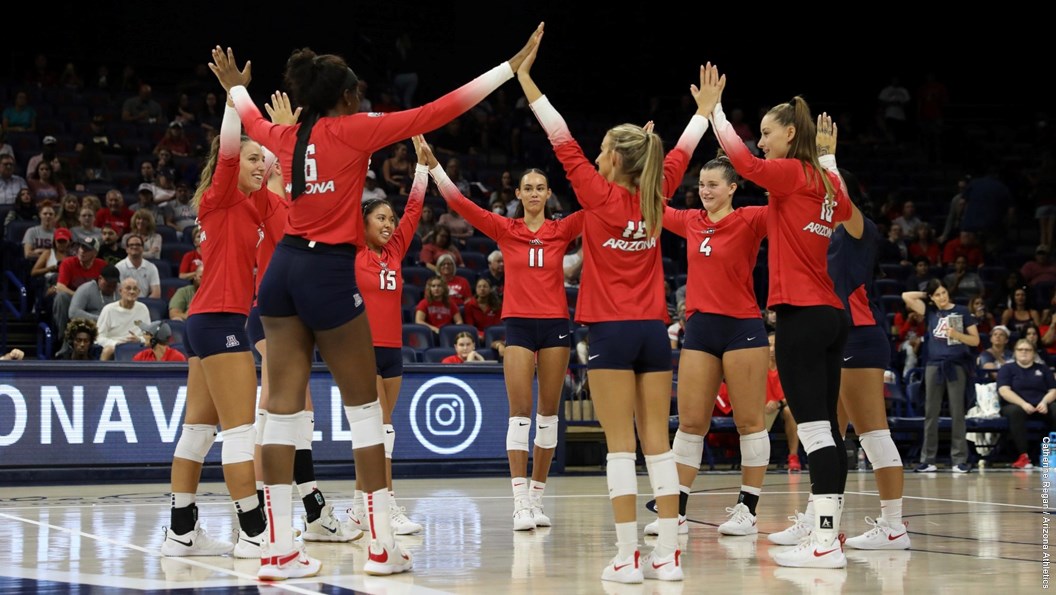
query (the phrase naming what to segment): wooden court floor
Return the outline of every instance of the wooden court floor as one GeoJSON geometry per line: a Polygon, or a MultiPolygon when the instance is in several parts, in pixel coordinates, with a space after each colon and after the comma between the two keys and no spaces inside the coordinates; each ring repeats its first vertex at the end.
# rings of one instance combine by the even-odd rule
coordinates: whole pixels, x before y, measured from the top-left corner
{"type": "MultiPolygon", "coordinates": [[[[414,573],[389,578],[367,577],[361,571],[365,558],[365,540],[349,544],[308,544],[309,552],[323,561],[322,574],[314,578],[267,585],[255,581],[257,562],[226,557],[162,558],[158,552],[168,518],[167,484],[124,484],[0,488],[0,593],[232,592],[261,593],[487,594],[640,593],[985,593],[1006,595],[1041,592],[1049,585],[1047,497],[1041,471],[988,470],[964,475],[907,473],[904,512],[912,539],[912,550],[887,552],[862,552],[846,549],[850,565],[844,570],[784,569],[773,564],[767,534],[787,527],[786,517],[805,505],[809,476],[768,473],[759,510],[759,536],[720,539],[716,529],[736,499],[739,475],[712,472],[699,477],[689,502],[690,534],[682,543],[685,582],[615,585],[599,581],[600,570],[614,554],[615,535],[603,475],[554,477],[548,485],[545,506],[555,526],[527,534],[511,531],[512,502],[507,478],[397,480],[397,492],[410,517],[426,525],[421,535],[399,538],[414,557],[414,573]]],[[[871,473],[850,472],[843,526],[848,536],[866,531],[865,516],[877,516],[879,506],[871,473]]],[[[199,499],[202,521],[215,536],[229,535],[236,520],[222,483],[208,483],[199,499]]],[[[323,481],[320,486],[342,517],[352,495],[351,481],[323,481]]],[[[640,528],[654,517],[644,509],[649,479],[639,476],[640,528]]]]}

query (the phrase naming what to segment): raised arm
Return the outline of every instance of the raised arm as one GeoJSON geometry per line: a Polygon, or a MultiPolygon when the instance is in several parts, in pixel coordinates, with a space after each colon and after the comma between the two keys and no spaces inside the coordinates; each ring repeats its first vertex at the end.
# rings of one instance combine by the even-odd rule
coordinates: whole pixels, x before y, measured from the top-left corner
{"type": "MultiPolygon", "coordinates": [[[[418,162],[415,169],[414,178],[404,210],[398,226],[390,241],[397,250],[401,259],[405,256],[420,219],[424,201],[424,197],[428,183],[429,175],[427,161],[419,149],[418,162]]],[[[425,142],[420,135],[413,138],[416,149],[425,142]]]]}
{"type": "Polygon", "coordinates": [[[920,291],[910,291],[902,293],[902,298],[908,309],[922,316],[925,314],[926,308],[925,300],[927,296],[926,292],[920,291]]]}
{"type": "Polygon", "coordinates": [[[675,209],[669,206],[665,206],[663,217],[663,227],[669,231],[683,238],[687,237],[687,224],[688,216],[694,211],[686,210],[681,210],[675,209]]]}
{"type": "Polygon", "coordinates": [[[816,144],[819,156],[819,162],[826,171],[832,174],[838,183],[837,201],[847,201],[850,205],[850,218],[840,221],[849,235],[856,239],[861,239],[864,232],[864,219],[860,210],[850,199],[847,185],[836,164],[835,154],[837,145],[838,129],[836,124],[825,111],[817,117],[816,136],[816,144]]]}

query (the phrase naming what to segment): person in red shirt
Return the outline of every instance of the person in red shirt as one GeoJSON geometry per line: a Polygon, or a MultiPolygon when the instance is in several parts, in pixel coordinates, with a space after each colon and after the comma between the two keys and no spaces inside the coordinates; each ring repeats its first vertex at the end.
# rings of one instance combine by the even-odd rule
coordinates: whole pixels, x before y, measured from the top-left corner
{"type": "Polygon", "coordinates": [[[495,317],[500,316],[505,327],[506,343],[502,359],[510,409],[507,446],[514,500],[513,529],[519,531],[551,526],[551,520],[544,512],[542,500],[557,439],[558,423],[557,410],[569,359],[572,333],[569,323],[567,299],[563,284],[563,255],[569,245],[582,231],[582,211],[556,221],[551,218],[547,205],[552,193],[546,175],[538,169],[528,169],[521,177],[515,192],[521,203],[511,219],[480,207],[463,195],[430,153],[429,166],[447,206],[498,244],[500,262],[508,262],[509,270],[504,275],[504,297],[500,297],[485,277],[478,279],[477,297],[466,305],[466,319],[481,331],[496,323],[495,317]],[[538,399],[531,482],[527,480],[529,439],[533,399],[531,385],[538,369],[538,399]],[[489,287],[485,295],[480,294],[482,281],[489,287]],[[485,312],[482,303],[491,311],[485,312]]]}
{"type": "MultiPolygon", "coordinates": [[[[378,397],[382,406],[387,485],[390,499],[390,521],[397,536],[421,532],[422,525],[410,520],[402,508],[395,504],[391,465],[396,433],[392,417],[402,382],[403,366],[401,325],[393,323],[402,319],[402,299],[403,293],[402,262],[409,248],[421,215],[428,178],[426,163],[420,151],[403,216],[398,221],[391,204],[382,198],[363,202],[365,249],[356,251],[356,282],[364,299],[374,347],[378,397]]],[[[357,489],[349,517],[349,525],[364,531],[369,531],[360,478],[357,475],[357,489]]],[[[421,145],[422,139],[417,136],[413,139],[416,149],[421,145]]]]}
{"type": "MultiPolygon", "coordinates": [[[[675,456],[670,447],[668,425],[671,383],[671,353],[666,329],[668,318],[659,241],[665,201],[678,189],[695,146],[706,129],[707,97],[692,86],[698,110],[675,147],[665,159],[661,139],[648,127],[625,124],[614,127],[605,133],[595,168],[572,137],[565,122],[529,76],[536,49],[518,70],[518,79],[532,109],[546,133],[585,213],[583,224],[584,263],[576,311],[576,321],[590,326],[588,378],[609,451],[606,472],[616,525],[618,553],[603,569],[602,580],[626,583],[642,582],[643,577],[677,581],[683,578],[677,533],[679,489],[675,456]],[[636,514],[636,425],[660,515],[657,546],[639,560],[636,514]]],[[[701,84],[715,69],[700,67],[701,84]]]]}
{"type": "Polygon", "coordinates": [[[291,527],[289,473],[293,450],[287,446],[296,429],[292,416],[303,409],[304,387],[309,376],[313,350],[316,345],[329,366],[342,396],[354,446],[357,476],[361,478],[372,538],[364,571],[387,575],[411,570],[413,560],[395,541],[391,526],[385,471],[383,418],[377,395],[373,347],[361,297],[352,274],[357,246],[363,245],[362,193],[371,154],[404,138],[434,130],[470,109],[511,77],[542,34],[541,22],[525,46],[511,59],[451,93],[418,108],[384,114],[359,112],[358,78],[340,56],[319,55],[307,48],[295,51],[286,63],[285,81],[295,103],[304,109],[300,123],[291,126],[266,123],[246,90],[232,51],[215,48],[211,68],[232,96],[248,135],[276,151],[292,202],[285,234],[262,281],[259,301],[265,332],[291,354],[269,368],[271,395],[264,453],[265,493],[273,529],[258,577],[269,581],[316,574],[321,564],[295,547],[291,527]]]}
{"type": "Polygon", "coordinates": [[[144,362],[187,362],[186,356],[178,350],[169,347],[168,342],[172,335],[169,325],[159,320],[148,324],[142,323],[136,324],[144,333],[144,340],[149,346],[133,356],[133,361],[144,362]]]}
{"type": "Polygon", "coordinates": [[[434,333],[438,334],[441,327],[451,324],[463,324],[463,320],[458,308],[451,297],[446,283],[442,277],[438,275],[429,279],[424,289],[424,297],[417,305],[415,309],[415,322],[429,327],[434,333]]]}
{"type": "Polygon", "coordinates": [[[200,226],[194,226],[191,235],[194,249],[182,255],[179,270],[179,278],[187,280],[191,280],[196,274],[202,263],[202,255],[200,251],[201,235],[201,230],[200,226]]]}
{"type": "Polygon", "coordinates": [[[451,254],[444,253],[436,261],[436,265],[437,273],[444,278],[446,284],[453,304],[457,307],[461,308],[468,299],[470,299],[473,293],[471,289],[469,281],[464,277],[456,274],[456,264],[454,259],[451,254]]]}
{"type": "Polygon", "coordinates": [[[974,269],[984,265],[984,254],[978,243],[978,239],[973,232],[961,231],[958,237],[952,239],[946,243],[943,249],[943,264],[948,266],[953,265],[958,257],[963,256],[967,259],[967,264],[974,269]]]}
{"type": "Polygon", "coordinates": [[[441,364],[456,364],[485,362],[486,360],[475,350],[477,341],[471,332],[461,332],[456,335],[455,346],[456,353],[446,357],[441,360],[441,364]]]}
{"type": "Polygon", "coordinates": [[[435,272],[439,272],[438,262],[441,257],[446,256],[452,257],[459,266],[464,265],[460,250],[452,243],[450,230],[442,224],[438,224],[432,237],[430,242],[423,244],[418,258],[421,263],[435,272]]]}
{"type": "Polygon", "coordinates": [[[771,427],[773,420],[769,418],[779,413],[783,421],[788,451],[787,464],[789,473],[797,473],[801,471],[801,463],[798,455],[799,447],[799,441],[797,431],[797,425],[785,398],[785,394],[781,385],[775,356],[774,343],[775,334],[771,331],[768,335],[769,351],[769,359],[767,375],[766,403],[764,410],[767,417],[767,426],[771,427]]]}
{"type": "Polygon", "coordinates": [[[100,208],[96,213],[94,227],[101,228],[108,224],[117,234],[119,238],[125,235],[130,229],[130,224],[132,212],[126,205],[121,191],[116,189],[110,189],[105,196],[105,206],[100,208]]]}
{"type": "Polygon", "coordinates": [[[775,348],[781,382],[798,425],[798,434],[807,451],[816,516],[811,539],[803,541],[795,549],[772,556],[779,565],[836,568],[847,566],[838,541],[841,497],[846,483],[847,463],[836,414],[841,374],[841,358],[848,328],[848,317],[827,273],[827,251],[835,223],[842,223],[851,233],[860,236],[863,226],[861,214],[848,198],[840,177],[824,168],[816,139],[817,127],[804,100],[798,96],[769,110],[763,117],[758,145],[766,159],[754,157],[726,119],[719,102],[711,114],[715,134],[739,175],[769,191],[767,222],[769,269],[768,308],[777,311],[775,348]]]}
{"type": "MultiPolygon", "coordinates": [[[[717,528],[724,535],[756,535],[756,510],[770,457],[770,442],[763,418],[766,399],[767,335],[755,294],[752,277],[761,242],[766,236],[766,206],[734,209],[731,201],[741,181],[729,160],[721,156],[706,163],[700,171],[698,188],[703,209],[676,210],[665,206],[664,228],[687,240],[686,331],[679,362],[678,393],[679,426],[672,447],[678,467],[680,490],[679,532],[689,534],[684,513],[694,479],[698,473],[718,387],[725,379],[740,440],[742,484],[735,507],[727,509],[730,518],[717,528]]],[[[646,535],[659,532],[656,521],[645,528],[646,535]]]]}
{"type": "MultiPolygon", "coordinates": [[[[185,329],[188,360],[187,401],[182,432],[175,449],[172,470],[172,499],[171,520],[161,551],[168,556],[217,555],[233,552],[239,558],[259,558],[267,521],[255,490],[254,456],[255,434],[256,369],[245,327],[253,296],[253,275],[257,245],[263,233],[254,194],[270,191],[263,184],[268,169],[261,144],[240,136],[239,120],[229,97],[219,137],[214,142],[192,202],[197,209],[202,236],[203,276],[188,314],[185,329]],[[240,530],[237,545],[208,536],[198,523],[195,499],[204,458],[213,442],[218,421],[223,433],[222,459],[226,483],[237,512],[240,530]]],[[[248,71],[238,73],[240,83],[248,82],[248,71]]]]}
{"type": "Polygon", "coordinates": [[[475,286],[475,293],[463,306],[465,324],[476,326],[480,339],[484,337],[484,331],[489,327],[502,324],[502,301],[489,280],[482,277],[477,279],[475,286]]]}

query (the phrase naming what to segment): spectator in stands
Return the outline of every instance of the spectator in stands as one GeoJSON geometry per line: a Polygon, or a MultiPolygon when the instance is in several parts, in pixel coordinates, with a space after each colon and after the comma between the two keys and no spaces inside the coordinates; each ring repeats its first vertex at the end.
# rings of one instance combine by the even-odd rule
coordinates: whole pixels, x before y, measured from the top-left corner
{"type": "Polygon", "coordinates": [[[879,94],[878,99],[883,112],[883,120],[888,138],[891,142],[898,143],[906,140],[908,131],[908,124],[906,111],[911,99],[909,91],[902,85],[897,77],[892,77],[890,84],[883,88],[879,94]]]}
{"type": "Polygon", "coordinates": [[[173,199],[167,202],[163,208],[165,224],[176,229],[181,235],[182,241],[186,242],[190,237],[185,231],[195,225],[197,218],[197,210],[191,202],[191,194],[189,185],[184,182],[176,183],[173,199]]]}
{"type": "Polygon", "coordinates": [[[443,225],[437,225],[436,229],[431,242],[424,243],[419,255],[419,261],[431,270],[435,272],[439,272],[437,265],[438,258],[444,254],[450,254],[458,265],[462,266],[463,264],[460,252],[458,248],[452,244],[450,232],[443,225]]]}
{"type": "Polygon", "coordinates": [[[183,125],[179,120],[174,120],[169,124],[164,135],[153,150],[153,155],[158,155],[162,150],[167,149],[175,156],[187,157],[191,155],[193,149],[189,140],[184,133],[183,125]]]}
{"type": "Polygon", "coordinates": [[[160,276],[156,266],[144,258],[144,243],[142,238],[132,233],[126,243],[127,257],[115,265],[121,273],[122,281],[131,278],[137,281],[140,291],[140,296],[152,298],[160,298],[160,276]]]}
{"type": "Polygon", "coordinates": [[[931,226],[925,223],[916,225],[914,234],[915,240],[908,245],[910,258],[914,260],[921,257],[925,258],[930,265],[937,265],[941,264],[941,249],[937,242],[935,242],[931,226]]]}
{"type": "Polygon", "coordinates": [[[57,228],[54,234],[52,248],[40,253],[30,272],[31,277],[42,277],[47,288],[47,295],[53,295],[56,291],[54,286],[60,264],[68,255],[72,236],[67,228],[57,228]]]}
{"type": "Polygon", "coordinates": [[[201,127],[206,130],[219,131],[224,109],[223,105],[217,103],[217,94],[211,91],[206,94],[201,108],[197,114],[197,119],[201,127]]]}
{"type": "Polygon", "coordinates": [[[992,236],[1003,236],[1002,228],[1007,220],[1006,214],[1012,209],[1013,199],[1010,189],[1000,180],[998,171],[999,163],[995,160],[988,161],[985,175],[974,178],[967,184],[963,192],[965,202],[961,226],[961,230],[981,234],[986,240],[993,240],[992,236]]]}
{"type": "Polygon", "coordinates": [[[178,96],[177,100],[171,111],[171,120],[182,125],[190,125],[194,123],[196,119],[196,115],[191,106],[190,95],[186,92],[181,92],[178,96]]]}
{"type": "MultiPolygon", "coordinates": [[[[474,230],[471,224],[455,210],[450,209],[439,217],[438,224],[446,228],[450,233],[454,244],[460,248],[466,247],[466,240],[474,235],[474,230]]],[[[463,194],[465,197],[469,194],[463,194]]]]}
{"type": "Polygon", "coordinates": [[[378,186],[376,173],[373,170],[367,169],[362,198],[362,201],[366,202],[372,200],[385,200],[387,195],[383,189],[378,186]]]}
{"type": "Polygon", "coordinates": [[[1046,433],[1056,428],[1056,407],[1051,406],[1056,399],[1056,381],[1050,368],[1043,363],[1037,362],[1035,358],[1035,347],[1025,338],[1016,342],[1014,353],[1015,361],[1004,365],[999,369],[997,382],[999,395],[1005,403],[1001,409],[1001,415],[1009,421],[1009,434],[1018,456],[1012,467],[1018,469],[1029,469],[1033,467],[1027,451],[1027,419],[1040,419],[1046,423],[1046,433]]]}
{"type": "Polygon", "coordinates": [[[22,350],[15,348],[5,354],[0,355],[0,361],[18,361],[23,359],[25,354],[22,350]]]}
{"type": "Polygon", "coordinates": [[[97,324],[99,332],[96,342],[104,348],[100,359],[106,361],[112,359],[116,345],[134,341],[142,342],[142,334],[137,324],[151,322],[150,314],[145,304],[138,301],[140,290],[136,280],[130,277],[122,279],[119,290],[121,299],[113,303],[106,305],[102,310],[97,324]]]}
{"type": "Polygon", "coordinates": [[[1035,351],[1034,358],[1036,362],[1052,366],[1048,353],[1043,348],[1040,329],[1035,325],[1027,326],[1020,338],[1025,339],[1033,346],[1035,351]]]}
{"type": "Polygon", "coordinates": [[[97,321],[104,306],[119,300],[118,287],[120,283],[120,272],[112,265],[105,265],[96,280],[84,283],[77,288],[70,302],[68,314],[70,320],[83,319],[97,321]]]}
{"type": "Polygon", "coordinates": [[[502,300],[490,281],[484,276],[477,279],[473,296],[468,299],[463,307],[465,324],[475,326],[481,339],[484,335],[484,331],[491,326],[502,324],[502,300]]]}
{"type": "Polygon", "coordinates": [[[40,223],[37,206],[33,200],[28,188],[24,188],[19,191],[12,209],[7,212],[4,221],[4,235],[13,241],[17,238],[10,234],[8,228],[14,222],[18,221],[34,223],[40,223]]]}
{"type": "Polygon", "coordinates": [[[563,267],[564,271],[565,287],[578,287],[583,264],[582,247],[582,238],[578,238],[569,244],[566,253],[563,258],[563,267]]]}
{"type": "Polygon", "coordinates": [[[456,335],[455,346],[456,353],[443,359],[440,363],[447,364],[476,363],[485,362],[484,358],[475,350],[476,346],[476,339],[471,332],[461,332],[456,335]]]}
{"type": "Polygon", "coordinates": [[[1012,306],[1004,311],[1001,317],[1001,324],[1010,328],[1019,337],[1024,337],[1029,326],[1040,327],[1040,313],[1030,305],[1027,287],[1020,287],[1013,292],[1012,306]]]}
{"type": "Polygon", "coordinates": [[[434,333],[438,334],[441,327],[451,324],[462,324],[463,320],[458,308],[449,297],[447,285],[443,278],[438,275],[429,279],[424,290],[424,297],[416,306],[415,323],[427,325],[434,333]]]}
{"type": "Polygon", "coordinates": [[[74,244],[78,243],[89,237],[94,237],[101,245],[102,239],[102,230],[94,226],[95,212],[90,208],[82,206],[79,211],[77,224],[69,228],[72,234],[74,244]]]}
{"type": "Polygon", "coordinates": [[[95,321],[81,318],[75,318],[70,320],[65,329],[66,340],[63,347],[56,355],[57,360],[75,360],[98,361],[102,358],[103,347],[96,343],[98,331],[95,321]]]}
{"type": "Polygon", "coordinates": [[[81,199],[73,194],[68,194],[61,200],[61,206],[57,215],[56,227],[65,228],[71,230],[79,224],[79,217],[81,206],[81,199]]]}
{"type": "Polygon", "coordinates": [[[21,90],[16,93],[13,105],[3,110],[2,115],[2,126],[5,131],[10,132],[36,132],[37,111],[29,104],[28,94],[21,90]]]}
{"type": "Polygon", "coordinates": [[[685,301],[679,301],[676,308],[676,317],[674,322],[667,329],[669,339],[672,350],[681,349],[682,347],[685,335],[685,301]]]}
{"type": "Polygon", "coordinates": [[[109,264],[114,265],[123,260],[127,257],[127,252],[121,247],[118,234],[109,223],[105,223],[100,231],[102,238],[102,242],[99,252],[99,257],[109,264]]]}
{"type": "Polygon", "coordinates": [[[37,174],[37,179],[29,179],[27,183],[35,200],[39,201],[46,200],[57,202],[63,198],[66,194],[65,186],[58,180],[54,177],[53,169],[50,163],[42,161],[38,165],[36,170],[37,174]]]}
{"type": "Polygon", "coordinates": [[[409,157],[407,145],[401,142],[393,146],[392,155],[383,162],[382,169],[383,180],[386,186],[385,191],[403,195],[408,194],[413,175],[415,164],[409,157]]]}
{"type": "Polygon", "coordinates": [[[928,259],[924,257],[917,257],[914,261],[914,267],[913,272],[906,280],[906,287],[907,291],[922,291],[927,284],[933,277],[931,274],[928,259]]]}
{"type": "Polygon", "coordinates": [[[107,183],[112,181],[111,173],[104,158],[102,149],[104,145],[89,138],[87,143],[77,143],[75,150],[77,154],[76,161],[76,166],[71,177],[74,184],[74,189],[82,192],[86,190],[89,184],[98,183],[107,183]]]}
{"type": "Polygon", "coordinates": [[[999,326],[993,314],[987,310],[985,301],[982,296],[977,294],[970,297],[967,304],[968,310],[975,316],[978,323],[978,329],[980,333],[989,333],[995,326],[999,326]]]}
{"type": "Polygon", "coordinates": [[[138,86],[138,94],[128,99],[123,103],[121,116],[123,121],[140,124],[155,124],[163,119],[163,111],[161,105],[152,98],[152,89],[149,84],[143,83],[138,86]]]}
{"type": "MultiPolygon", "coordinates": [[[[86,238],[77,245],[76,255],[67,257],[62,260],[58,269],[55,298],[52,307],[52,312],[57,338],[61,341],[66,324],[73,296],[79,287],[98,278],[106,264],[103,260],[97,258],[99,243],[93,238],[86,238]]],[[[60,229],[56,231],[56,238],[68,235],[68,230],[60,229]]]]}
{"type": "Polygon", "coordinates": [[[968,266],[975,268],[984,265],[984,254],[978,243],[977,235],[970,231],[961,231],[958,237],[953,239],[946,243],[943,252],[943,263],[947,265],[953,264],[958,256],[962,256],[966,257],[968,266]]]}
{"type": "Polygon", "coordinates": [[[175,291],[169,302],[169,318],[173,320],[186,320],[188,315],[190,305],[200,285],[202,276],[203,269],[199,266],[190,278],[191,284],[181,287],[175,291]]]}
{"type": "Polygon", "coordinates": [[[416,234],[423,244],[432,243],[437,225],[435,214],[432,206],[426,204],[423,205],[422,214],[418,226],[416,230],[416,234]]]}
{"type": "Polygon", "coordinates": [[[27,229],[23,238],[23,245],[25,258],[34,260],[52,248],[54,234],[56,227],[56,209],[51,201],[45,200],[38,205],[38,218],[41,224],[27,229]]]}
{"type": "Polygon", "coordinates": [[[915,205],[912,201],[905,201],[902,206],[901,215],[892,222],[899,225],[903,231],[904,235],[908,237],[916,237],[916,228],[924,223],[916,214],[915,205]]]}
{"type": "Polygon", "coordinates": [[[487,271],[481,273],[480,277],[488,280],[499,297],[503,296],[504,288],[504,260],[501,251],[495,249],[487,256],[488,267],[487,271]]]}
{"type": "Polygon", "coordinates": [[[42,152],[31,157],[27,163],[26,176],[26,181],[36,180],[40,179],[38,168],[40,163],[45,162],[51,165],[53,177],[59,177],[62,171],[62,163],[57,154],[58,141],[55,136],[49,135],[43,137],[41,146],[42,152]]]}
{"type": "Polygon", "coordinates": [[[105,194],[105,207],[96,212],[95,227],[104,228],[108,224],[117,234],[119,238],[123,236],[129,231],[132,212],[126,205],[124,198],[120,190],[112,189],[105,194]]]}
{"type": "Polygon", "coordinates": [[[156,230],[155,216],[149,208],[144,208],[134,211],[130,223],[130,233],[123,238],[126,250],[131,239],[138,237],[143,243],[143,257],[150,259],[157,259],[161,257],[163,238],[156,230]]]}
{"type": "Polygon", "coordinates": [[[980,353],[977,359],[977,366],[982,370],[991,370],[984,375],[991,381],[997,381],[997,370],[1007,363],[1011,362],[1013,358],[1013,353],[1009,348],[1010,331],[1007,326],[999,325],[990,330],[990,347],[980,353]]]}
{"type": "Polygon", "coordinates": [[[775,337],[774,332],[769,332],[768,337],[770,349],[769,364],[767,374],[767,381],[766,402],[764,408],[767,430],[771,428],[776,413],[779,412],[782,419],[788,448],[787,467],[789,473],[799,473],[802,469],[801,462],[798,455],[799,449],[798,426],[785,399],[777,368],[774,345],[775,337]]]}
{"type": "Polygon", "coordinates": [[[953,262],[953,271],[946,275],[943,280],[954,300],[965,300],[974,295],[984,295],[986,286],[980,276],[973,270],[968,269],[967,257],[959,256],[953,262]]]}
{"type": "Polygon", "coordinates": [[[0,128],[0,156],[5,155],[9,156],[14,157],[14,152],[13,148],[10,144],[6,142],[6,134],[1,125],[0,128]]]}
{"type": "Polygon", "coordinates": [[[201,236],[201,227],[195,226],[191,233],[193,248],[192,250],[182,255],[179,270],[179,278],[188,280],[198,276],[203,262],[200,250],[201,236]]]}
{"type": "Polygon", "coordinates": [[[1056,284],[1056,264],[1050,260],[1049,247],[1046,245],[1038,245],[1035,250],[1035,255],[1034,260],[1028,261],[1021,267],[1020,272],[1025,281],[1032,287],[1041,284],[1056,284]]]}
{"type": "Polygon", "coordinates": [[[133,356],[133,361],[144,362],[187,362],[186,356],[178,350],[169,347],[168,342],[172,336],[171,328],[164,321],[155,321],[150,323],[138,323],[137,325],[143,333],[143,339],[147,347],[133,356]]]}
{"type": "Polygon", "coordinates": [[[91,194],[87,194],[82,197],[82,208],[88,208],[92,210],[93,214],[98,212],[99,209],[102,208],[102,204],[100,200],[97,195],[91,194]]]}
{"type": "MultiPolygon", "coordinates": [[[[499,198],[503,190],[507,190],[511,193],[515,193],[516,187],[514,184],[512,173],[508,170],[506,170],[501,173],[498,187],[490,194],[489,201],[492,202],[499,198]]],[[[513,218],[513,213],[506,215],[513,218]]]]}
{"type": "MultiPolygon", "coordinates": [[[[460,161],[456,158],[452,157],[447,162],[445,166],[445,171],[447,172],[450,179],[464,196],[472,198],[471,193],[471,185],[468,179],[465,178],[461,172],[460,161]]],[[[458,122],[456,120],[452,122],[458,122]]]]}
{"type": "Polygon", "coordinates": [[[25,179],[20,176],[15,174],[15,161],[13,155],[4,154],[0,156],[0,206],[4,206],[16,204],[19,193],[23,190],[28,190],[28,185],[25,179]]]}
{"type": "MultiPolygon", "coordinates": [[[[176,171],[173,154],[171,150],[163,147],[157,151],[155,167],[156,175],[160,176],[165,175],[171,180],[176,180],[176,171]]],[[[156,202],[164,202],[161,199],[156,202]]]]}
{"type": "Polygon", "coordinates": [[[456,274],[455,259],[449,254],[441,254],[436,261],[437,272],[444,280],[448,288],[449,295],[455,307],[460,308],[472,296],[472,292],[469,282],[466,278],[456,274]]]}
{"type": "Polygon", "coordinates": [[[878,249],[878,258],[881,263],[897,263],[905,265],[909,264],[909,256],[908,247],[902,232],[902,227],[896,223],[892,223],[889,228],[886,238],[880,241],[878,249]]]}

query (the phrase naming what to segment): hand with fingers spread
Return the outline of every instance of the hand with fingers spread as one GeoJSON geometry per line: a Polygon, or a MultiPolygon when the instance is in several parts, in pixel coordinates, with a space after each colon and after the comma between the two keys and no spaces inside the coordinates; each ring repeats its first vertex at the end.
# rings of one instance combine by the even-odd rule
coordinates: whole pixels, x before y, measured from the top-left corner
{"type": "Polygon", "coordinates": [[[696,114],[708,117],[720,101],[726,82],[726,76],[719,74],[717,67],[709,62],[705,65],[700,67],[700,85],[690,85],[690,92],[698,107],[696,114]]]}
{"type": "Polygon", "coordinates": [[[266,103],[265,107],[273,124],[288,125],[292,125],[297,122],[302,111],[302,107],[298,107],[294,111],[288,96],[285,92],[275,91],[271,97],[271,103],[266,103]]]}
{"type": "Polygon", "coordinates": [[[212,61],[208,65],[210,69],[218,79],[225,91],[229,91],[232,87],[240,85],[247,87],[251,79],[251,62],[247,61],[243,69],[239,70],[236,65],[235,59],[232,48],[227,48],[226,52],[218,45],[212,51],[212,61]]]}
{"type": "MultiPolygon", "coordinates": [[[[525,46],[515,55],[509,61],[510,67],[514,73],[518,73],[521,69],[525,61],[531,56],[531,60],[534,61],[535,53],[542,36],[544,27],[544,23],[540,22],[536,29],[533,32],[525,46]]],[[[527,66],[530,68],[531,64],[527,66]]]]}
{"type": "Polygon", "coordinates": [[[412,137],[412,141],[417,154],[419,164],[424,164],[430,169],[432,169],[438,165],[438,161],[432,151],[430,147],[422,135],[417,135],[412,137]]]}
{"type": "Polygon", "coordinates": [[[831,155],[835,155],[837,142],[837,126],[826,112],[822,112],[817,118],[816,133],[816,145],[819,156],[831,155]]]}

